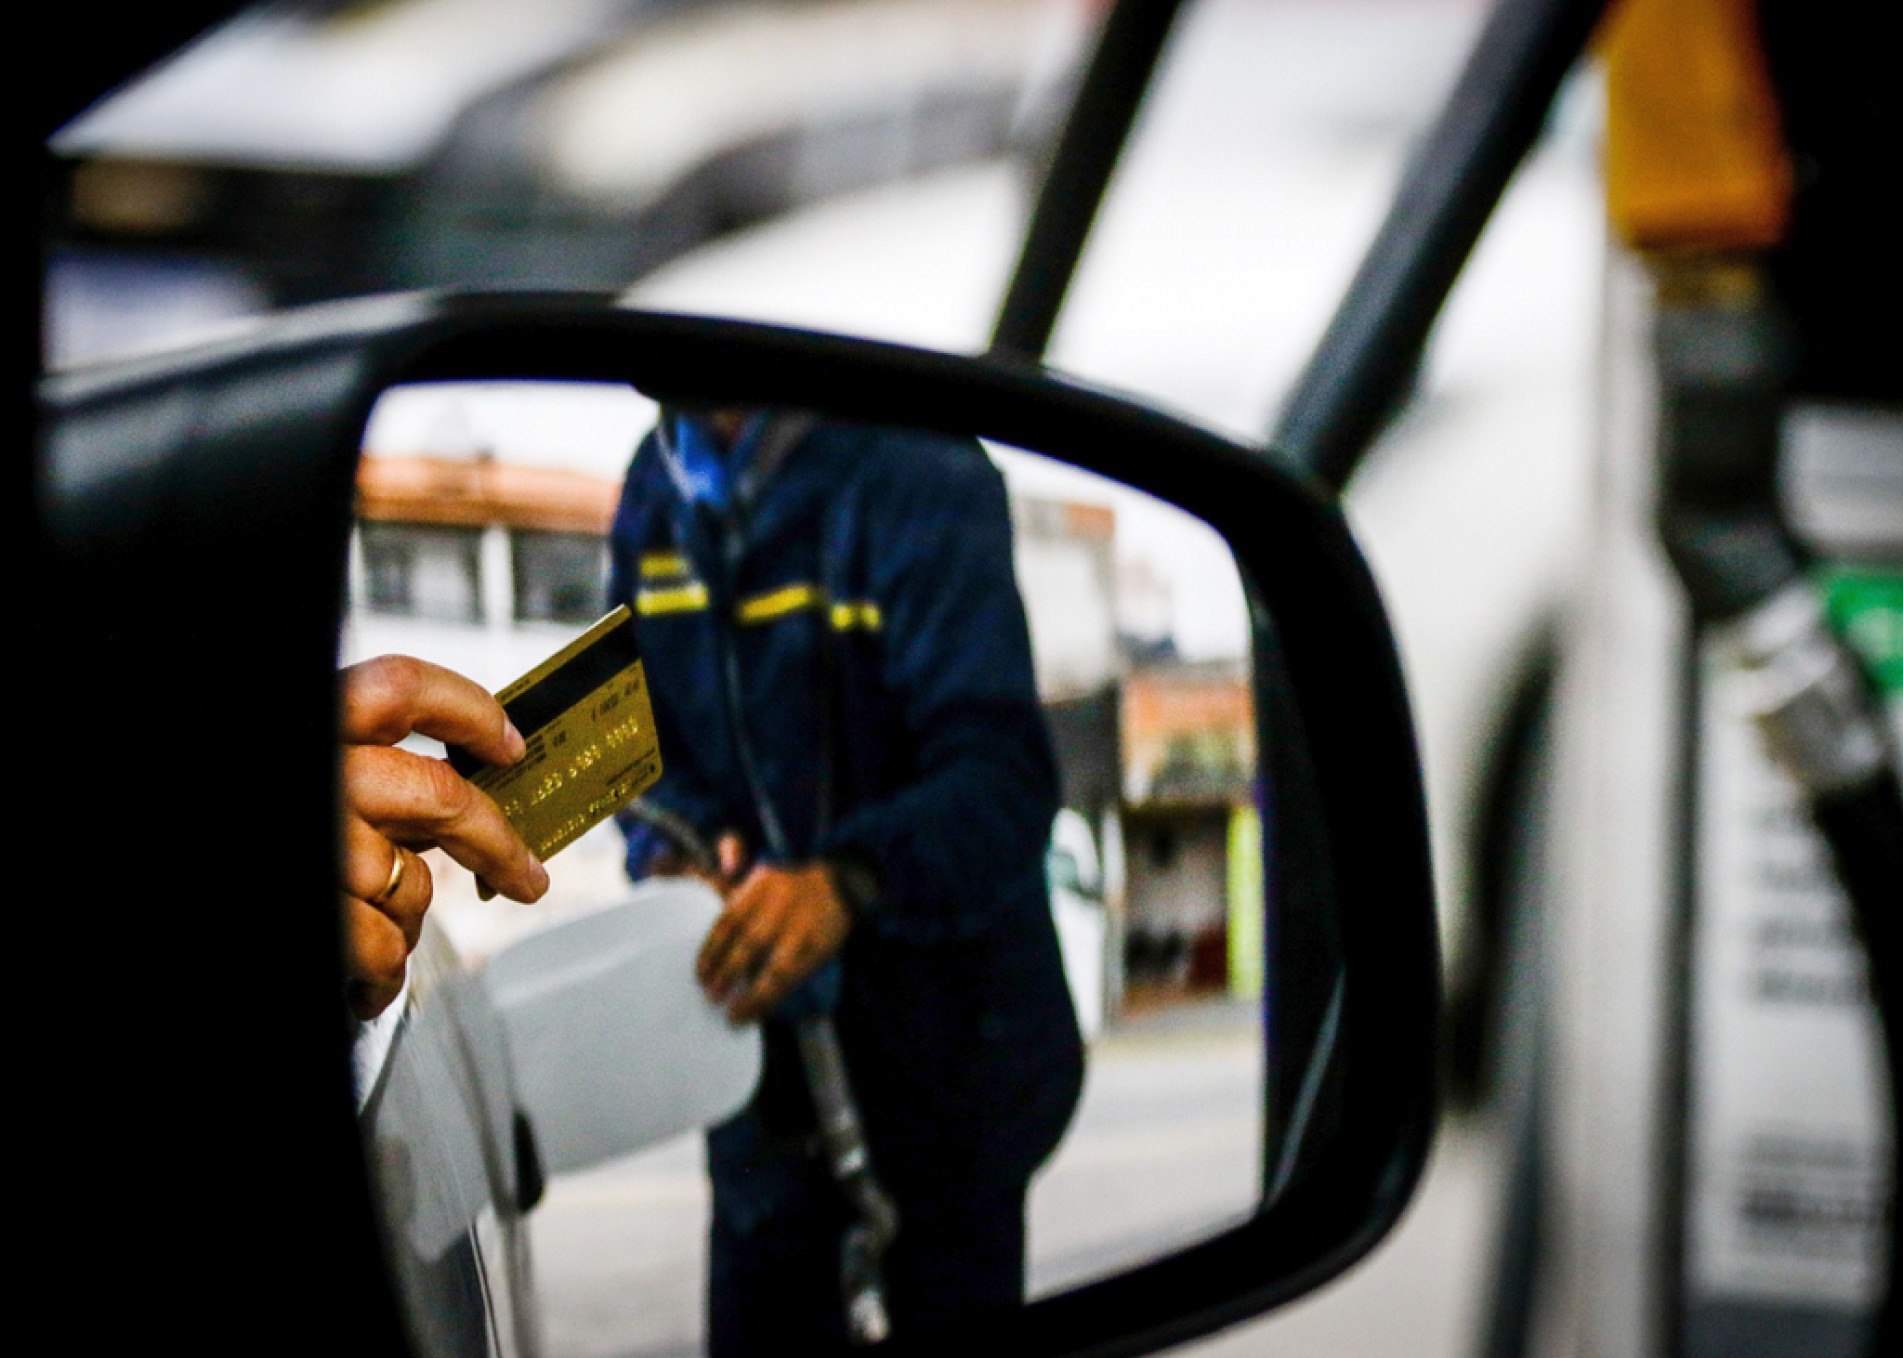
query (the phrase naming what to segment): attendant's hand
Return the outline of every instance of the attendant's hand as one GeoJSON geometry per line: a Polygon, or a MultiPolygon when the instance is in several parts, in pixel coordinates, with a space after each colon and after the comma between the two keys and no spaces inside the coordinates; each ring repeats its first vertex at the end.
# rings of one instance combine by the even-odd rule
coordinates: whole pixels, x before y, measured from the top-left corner
{"type": "Polygon", "coordinates": [[[742,1024],[765,1016],[800,982],[841,950],[853,920],[825,864],[814,863],[802,866],[757,866],[727,894],[725,910],[711,929],[697,960],[697,978],[710,999],[726,1008],[730,1021],[742,1024]]]}
{"type": "Polygon", "coordinates": [[[375,1017],[398,995],[434,889],[429,869],[417,851],[437,846],[494,890],[521,902],[537,900],[547,889],[548,875],[491,799],[442,761],[391,747],[414,731],[464,748],[493,765],[509,765],[524,756],[525,743],[495,699],[475,682],[437,665],[407,657],[384,656],[345,669],[341,726],[343,809],[341,879],[351,1003],[360,1018],[375,1017]]]}

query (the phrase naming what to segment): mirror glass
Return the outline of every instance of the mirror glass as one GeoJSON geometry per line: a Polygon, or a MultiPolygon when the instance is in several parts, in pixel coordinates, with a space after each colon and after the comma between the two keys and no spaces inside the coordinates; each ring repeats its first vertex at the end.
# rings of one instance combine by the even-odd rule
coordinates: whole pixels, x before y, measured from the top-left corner
{"type": "MultiPolygon", "coordinates": [[[[433,852],[431,930],[404,999],[366,1028],[358,1056],[387,1216],[418,1219],[420,1198],[447,1196],[405,1277],[411,1308],[449,1313],[445,1295],[488,1295],[492,1312],[554,1354],[682,1354],[707,1345],[708,1297],[803,1291],[840,1323],[840,1244],[869,1213],[816,1154],[811,1019],[831,1021],[879,1189],[900,1208],[884,1283],[897,1314],[931,1315],[938,1296],[1048,1295],[1216,1233],[1255,1212],[1263,1193],[1265,1088],[1280,1088],[1264,1050],[1264,863],[1248,607],[1230,551],[1206,524],[1144,493],[1030,451],[921,431],[867,428],[789,410],[661,408],[628,386],[485,382],[395,388],[381,399],[365,433],[342,662],[395,652],[434,660],[500,690],[621,603],[632,609],[665,767],[642,816],[604,822],[553,859],[549,895],[533,906],[480,898],[471,877],[433,852]],[[851,924],[836,960],[805,973],[747,1056],[721,1043],[738,1031],[690,982],[703,930],[656,894],[691,884],[703,854],[707,920],[744,898],[749,921],[809,911],[816,890],[851,924]],[[592,1164],[553,1155],[551,1078],[582,1104],[605,1086],[691,1087],[715,1066],[745,1075],[741,1111],[628,1117],[625,1144],[598,1144],[592,1164]],[[528,989],[578,987],[561,1076],[529,1080],[512,1000],[484,978],[503,969],[528,989]],[[609,965],[537,972],[539,954],[588,957],[616,930],[675,986],[665,1004],[617,1004],[609,965]]],[[[734,962],[743,989],[799,925],[759,923],[765,955],[734,962]]]]}

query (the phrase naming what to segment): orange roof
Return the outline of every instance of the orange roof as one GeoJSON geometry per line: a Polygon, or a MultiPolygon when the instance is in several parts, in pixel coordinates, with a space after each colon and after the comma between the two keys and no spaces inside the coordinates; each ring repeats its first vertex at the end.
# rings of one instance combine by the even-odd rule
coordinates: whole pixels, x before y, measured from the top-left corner
{"type": "Polygon", "coordinates": [[[1121,708],[1125,795],[1136,804],[1179,805],[1232,803],[1247,797],[1257,758],[1252,686],[1246,668],[1239,662],[1179,662],[1136,669],[1124,680],[1121,708]]]}
{"type": "Polygon", "coordinates": [[[494,523],[516,528],[607,534],[621,489],[617,480],[564,469],[521,466],[484,459],[453,459],[418,456],[386,457],[366,455],[360,463],[357,481],[359,516],[368,520],[478,526],[494,523]]]}

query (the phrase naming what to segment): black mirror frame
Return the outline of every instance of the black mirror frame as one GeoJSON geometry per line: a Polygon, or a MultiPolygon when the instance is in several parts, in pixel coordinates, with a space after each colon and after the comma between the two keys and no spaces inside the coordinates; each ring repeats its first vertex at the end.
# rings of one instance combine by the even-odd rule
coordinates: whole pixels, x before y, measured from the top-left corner
{"type": "MultiPolygon", "coordinates": [[[[193,668],[152,674],[146,698],[193,734],[276,731],[271,785],[284,796],[234,798],[228,765],[191,766],[95,876],[95,889],[135,890],[217,811],[219,844],[267,842],[320,863],[335,855],[335,659],[358,440],[376,395],[393,382],[463,379],[631,380],[650,394],[821,409],[844,418],[961,431],[1044,452],[1142,488],[1204,519],[1226,539],[1251,590],[1259,642],[1272,616],[1288,694],[1305,732],[1334,884],[1345,985],[1337,1130],[1290,1186],[1243,1225],[1163,1259],[1029,1306],[1021,1350],[1041,1354],[1134,1354],[1205,1333],[1305,1293],[1357,1261],[1393,1226],[1413,1193],[1431,1141],[1438,954],[1420,772],[1400,669],[1376,587],[1332,498],[1286,464],[1165,415],[1025,366],[757,325],[633,312],[593,295],[398,296],[278,317],[247,341],[50,380],[44,385],[38,524],[44,571],[34,622],[63,690],[76,704],[115,702],[115,661],[175,649],[179,600],[253,622],[198,635],[193,668]]],[[[231,1192],[232,1230],[306,1218],[321,1240],[343,1235],[359,1262],[304,1282],[261,1274],[255,1283],[299,1310],[337,1308],[338,1291],[377,1301],[345,1327],[353,1346],[398,1324],[370,1250],[372,1207],[349,1121],[334,901],[326,873],[274,900],[284,976],[246,1012],[283,1048],[323,1047],[337,1060],[326,1081],[287,1059],[238,1098],[213,1092],[204,1113],[316,1137],[322,1161],[276,1213],[231,1192]]],[[[204,1185],[270,1170],[262,1151],[200,1148],[184,1128],[164,1143],[204,1185]]],[[[163,992],[139,973],[137,948],[177,948],[161,924],[147,922],[113,976],[134,1004],[163,992]]],[[[259,904],[236,880],[214,883],[205,904],[241,920],[259,904]]],[[[219,943],[208,960],[214,975],[248,964],[244,947],[219,943]]],[[[164,1069],[161,1043],[130,1036],[126,1058],[164,1069]]],[[[61,773],[79,797],[84,769],[61,773]]]]}

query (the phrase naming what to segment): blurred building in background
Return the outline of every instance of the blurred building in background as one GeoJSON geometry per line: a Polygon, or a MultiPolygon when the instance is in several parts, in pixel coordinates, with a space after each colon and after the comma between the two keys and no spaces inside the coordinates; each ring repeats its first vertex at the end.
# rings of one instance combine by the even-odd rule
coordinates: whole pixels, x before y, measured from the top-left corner
{"type": "Polygon", "coordinates": [[[1261,932],[1262,870],[1256,796],[1255,716],[1247,665],[1237,661],[1186,662],[1156,658],[1136,665],[1123,684],[1124,832],[1128,899],[1127,992],[1135,1004],[1162,1002],[1180,993],[1234,990],[1247,996],[1261,990],[1260,949],[1243,941],[1261,932]]]}

